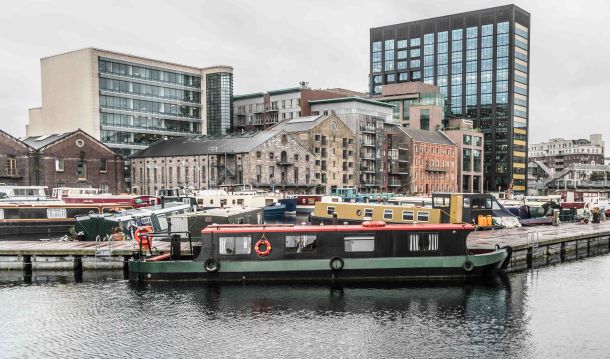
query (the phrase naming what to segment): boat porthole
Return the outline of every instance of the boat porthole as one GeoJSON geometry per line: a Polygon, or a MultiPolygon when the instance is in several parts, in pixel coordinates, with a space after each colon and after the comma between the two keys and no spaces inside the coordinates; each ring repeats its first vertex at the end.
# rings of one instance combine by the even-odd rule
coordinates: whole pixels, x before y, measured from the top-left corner
{"type": "Polygon", "coordinates": [[[204,263],[204,269],[208,272],[216,272],[218,271],[220,267],[220,263],[217,259],[213,258],[208,258],[204,263]]]}
{"type": "Polygon", "coordinates": [[[361,216],[362,212],[359,208],[356,212],[357,217],[358,216],[361,216]]]}
{"type": "Polygon", "coordinates": [[[467,272],[471,272],[474,268],[474,264],[470,261],[468,260],[464,262],[463,267],[464,271],[467,272]]]}
{"type": "Polygon", "coordinates": [[[344,261],[342,258],[338,257],[334,257],[330,259],[329,265],[330,267],[333,272],[337,272],[343,269],[344,265],[344,261]]]}

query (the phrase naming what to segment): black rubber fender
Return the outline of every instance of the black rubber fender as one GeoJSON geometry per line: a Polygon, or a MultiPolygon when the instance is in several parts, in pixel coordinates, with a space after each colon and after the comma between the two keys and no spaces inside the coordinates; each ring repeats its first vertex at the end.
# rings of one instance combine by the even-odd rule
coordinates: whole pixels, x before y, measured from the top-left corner
{"type": "Polygon", "coordinates": [[[218,259],[214,258],[209,258],[205,260],[204,265],[204,269],[208,272],[212,273],[217,272],[220,268],[220,262],[218,259]]]}
{"type": "Polygon", "coordinates": [[[342,270],[344,266],[344,261],[341,257],[335,256],[330,259],[329,264],[330,268],[333,272],[337,272],[342,270]]]}
{"type": "Polygon", "coordinates": [[[469,260],[466,260],[463,265],[463,270],[468,273],[472,271],[475,267],[473,263],[469,260]]]}

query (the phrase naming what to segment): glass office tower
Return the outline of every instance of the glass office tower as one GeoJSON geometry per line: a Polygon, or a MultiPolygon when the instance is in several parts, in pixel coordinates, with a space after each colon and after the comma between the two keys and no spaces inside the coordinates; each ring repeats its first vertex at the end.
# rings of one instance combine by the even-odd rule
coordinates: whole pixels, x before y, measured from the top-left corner
{"type": "Polygon", "coordinates": [[[465,118],[473,120],[475,126],[484,133],[485,167],[484,190],[489,191],[505,190],[510,187],[517,193],[526,193],[527,142],[528,138],[530,14],[514,5],[493,8],[370,29],[370,92],[372,96],[381,95],[381,88],[384,84],[419,81],[438,86],[446,99],[446,120],[453,118],[465,118]]]}

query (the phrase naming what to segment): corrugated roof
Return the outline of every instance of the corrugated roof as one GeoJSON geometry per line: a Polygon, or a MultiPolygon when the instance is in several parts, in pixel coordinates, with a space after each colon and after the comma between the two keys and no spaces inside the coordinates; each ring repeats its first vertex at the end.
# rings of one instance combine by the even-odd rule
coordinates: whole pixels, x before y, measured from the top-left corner
{"type": "Polygon", "coordinates": [[[433,131],[421,130],[417,129],[405,128],[398,126],[403,132],[416,141],[449,145],[456,145],[449,138],[439,131],[433,131]]]}
{"type": "Polygon", "coordinates": [[[165,140],[158,141],[149,147],[134,154],[132,158],[154,157],[177,156],[202,155],[226,153],[246,153],[251,151],[282,131],[268,130],[259,132],[249,132],[219,136],[207,136],[181,137],[165,140]]]}
{"type": "Polygon", "coordinates": [[[316,126],[327,118],[333,115],[317,115],[315,116],[309,116],[296,118],[282,121],[275,125],[270,129],[277,130],[284,130],[287,132],[296,132],[307,131],[312,128],[316,126]]]}
{"type": "Polygon", "coordinates": [[[37,136],[29,136],[20,140],[35,149],[38,150],[48,145],[68,136],[72,134],[77,131],[56,134],[37,136]]]}
{"type": "Polygon", "coordinates": [[[392,108],[396,107],[396,105],[374,100],[364,98],[355,96],[348,97],[336,98],[329,99],[313,100],[307,101],[311,104],[337,103],[340,102],[349,102],[353,101],[370,104],[386,107],[392,108]]]}

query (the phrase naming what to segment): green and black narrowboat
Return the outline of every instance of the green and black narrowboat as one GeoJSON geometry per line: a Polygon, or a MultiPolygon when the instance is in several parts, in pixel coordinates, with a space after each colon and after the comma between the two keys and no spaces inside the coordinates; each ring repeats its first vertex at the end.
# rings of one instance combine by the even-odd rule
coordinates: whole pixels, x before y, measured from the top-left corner
{"type": "Polygon", "coordinates": [[[181,255],[181,249],[172,247],[172,253],[148,258],[142,256],[129,262],[129,279],[136,282],[173,281],[234,282],[353,282],[428,281],[461,280],[495,274],[507,264],[511,248],[497,248],[484,253],[471,253],[467,247],[465,240],[474,227],[468,224],[403,224],[387,225],[379,220],[355,225],[329,225],[307,226],[279,225],[212,225],[203,229],[200,247],[194,249],[192,255],[181,255]]]}

